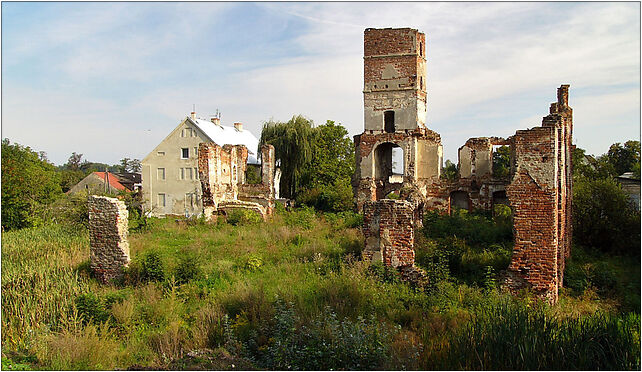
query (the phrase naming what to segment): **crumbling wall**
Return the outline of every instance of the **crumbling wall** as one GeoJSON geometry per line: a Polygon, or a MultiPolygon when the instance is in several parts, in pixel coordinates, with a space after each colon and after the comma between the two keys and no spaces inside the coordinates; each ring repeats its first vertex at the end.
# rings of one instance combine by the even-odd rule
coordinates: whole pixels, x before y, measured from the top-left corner
{"type": "Polygon", "coordinates": [[[273,213],[276,193],[275,189],[279,186],[275,180],[276,171],[274,149],[273,145],[265,145],[261,147],[262,161],[261,169],[262,173],[262,182],[258,184],[245,184],[245,174],[247,166],[248,149],[243,145],[226,145],[222,147],[214,143],[200,143],[198,153],[199,177],[202,186],[204,214],[207,220],[213,220],[219,212],[224,212],[225,209],[244,208],[257,212],[265,219],[273,213]]]}
{"type": "Polygon", "coordinates": [[[572,112],[568,104],[568,85],[562,85],[558,90],[558,102],[551,107],[551,114],[545,117],[541,127],[518,131],[512,138],[512,146],[514,175],[510,184],[506,189],[513,213],[515,243],[512,257],[505,281],[505,286],[513,292],[527,287],[540,296],[552,302],[556,302],[558,298],[558,289],[562,285],[565,260],[570,253],[571,231],[571,193],[572,112]]]}
{"type": "Polygon", "coordinates": [[[382,262],[387,266],[395,267],[413,265],[415,256],[413,247],[414,243],[413,206],[409,201],[385,199],[378,201],[364,203],[364,218],[363,231],[365,239],[365,247],[362,253],[364,261],[382,262]]]}
{"type": "Polygon", "coordinates": [[[90,265],[97,278],[104,284],[122,275],[123,269],[130,263],[128,237],[128,211],[124,202],[114,198],[90,195],[88,201],[89,224],[90,238],[90,265]]]}

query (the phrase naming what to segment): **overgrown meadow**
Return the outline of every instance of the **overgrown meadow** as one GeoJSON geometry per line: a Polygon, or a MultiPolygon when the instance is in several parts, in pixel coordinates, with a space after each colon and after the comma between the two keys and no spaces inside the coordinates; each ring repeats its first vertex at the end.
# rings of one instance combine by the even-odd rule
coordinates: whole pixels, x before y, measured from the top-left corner
{"type": "Polygon", "coordinates": [[[589,369],[640,370],[640,260],[605,255],[575,247],[566,272],[566,282],[558,304],[550,307],[525,292],[515,298],[498,291],[498,274],[509,265],[512,243],[510,216],[500,210],[493,216],[460,212],[452,216],[426,215],[424,228],[416,233],[416,260],[431,278],[426,289],[412,288],[400,281],[394,271],[360,262],[362,216],[351,213],[322,213],[307,208],[291,211],[281,210],[265,224],[242,212],[210,225],[200,220],[150,219],[130,231],[131,263],[122,281],[104,286],[93,279],[89,267],[89,233],[82,225],[58,224],[6,232],[2,236],[2,369],[332,369],[589,369]]]}

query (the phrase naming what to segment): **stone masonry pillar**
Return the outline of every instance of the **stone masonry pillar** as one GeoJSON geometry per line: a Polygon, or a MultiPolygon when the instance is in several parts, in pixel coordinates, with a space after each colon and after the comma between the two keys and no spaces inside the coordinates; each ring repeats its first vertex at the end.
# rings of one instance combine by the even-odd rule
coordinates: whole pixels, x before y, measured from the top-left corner
{"type": "Polygon", "coordinates": [[[130,260],[128,239],[128,212],[124,202],[114,198],[90,195],[88,202],[90,239],[90,253],[91,267],[97,277],[101,282],[106,283],[122,275],[124,267],[128,266],[130,260]]]}

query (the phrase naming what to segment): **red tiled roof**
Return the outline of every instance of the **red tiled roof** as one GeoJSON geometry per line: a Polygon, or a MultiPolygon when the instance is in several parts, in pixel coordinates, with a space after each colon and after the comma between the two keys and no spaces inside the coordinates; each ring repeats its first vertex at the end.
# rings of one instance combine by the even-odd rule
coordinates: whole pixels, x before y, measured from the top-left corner
{"type": "MultiPolygon", "coordinates": [[[[107,172],[108,175],[109,185],[111,187],[118,190],[127,190],[119,181],[117,177],[112,173],[107,172]]],[[[93,174],[99,176],[104,182],[105,178],[105,172],[93,172],[93,174]]]]}

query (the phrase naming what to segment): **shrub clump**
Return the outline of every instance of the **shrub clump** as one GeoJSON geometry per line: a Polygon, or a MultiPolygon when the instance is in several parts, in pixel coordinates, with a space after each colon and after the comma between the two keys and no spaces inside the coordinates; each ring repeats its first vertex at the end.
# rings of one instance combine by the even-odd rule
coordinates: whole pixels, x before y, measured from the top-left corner
{"type": "Polygon", "coordinates": [[[262,217],[256,212],[244,209],[237,208],[239,209],[234,209],[228,213],[226,219],[227,223],[234,226],[252,224],[263,222],[262,217]]]}
{"type": "Polygon", "coordinates": [[[144,281],[163,281],[165,278],[165,270],[163,262],[160,256],[157,252],[152,251],[145,254],[142,261],[141,266],[141,279],[144,281]]]}

